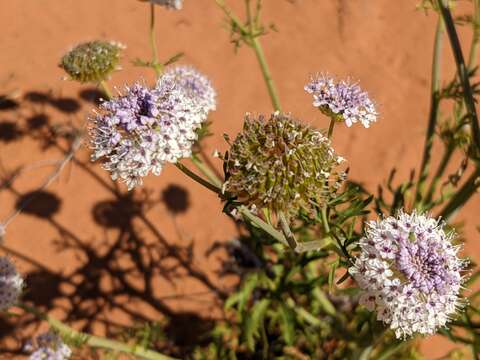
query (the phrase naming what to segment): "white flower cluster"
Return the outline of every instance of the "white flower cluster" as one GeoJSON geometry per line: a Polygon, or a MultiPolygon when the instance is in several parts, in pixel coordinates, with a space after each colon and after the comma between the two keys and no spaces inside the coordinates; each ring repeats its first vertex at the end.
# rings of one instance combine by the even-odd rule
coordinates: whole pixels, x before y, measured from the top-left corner
{"type": "Polygon", "coordinates": [[[23,280],[21,276],[17,273],[15,266],[8,257],[2,256],[4,257],[0,257],[0,311],[4,311],[15,304],[21,294],[23,286],[23,280]]]}
{"type": "Polygon", "coordinates": [[[139,84],[126,88],[124,95],[101,104],[99,113],[92,120],[91,133],[92,161],[106,157],[103,167],[111,173],[112,179],[121,179],[126,183],[129,190],[142,183],[142,178],[150,173],[159,175],[165,163],[176,163],[179,159],[191,156],[192,147],[197,138],[196,132],[207,118],[209,111],[215,109],[215,92],[206,78],[191,68],[178,68],[165,72],[167,73],[159,79],[155,88],[151,89],[139,84]]]}
{"type": "Polygon", "coordinates": [[[459,294],[463,280],[461,273],[467,263],[457,257],[459,247],[452,244],[453,234],[446,234],[438,221],[427,216],[415,213],[409,214],[401,212],[395,217],[389,217],[376,222],[369,222],[366,236],[360,240],[361,253],[349,271],[363,290],[359,302],[370,310],[377,312],[377,319],[389,325],[395,332],[397,338],[405,338],[415,333],[426,334],[433,334],[441,327],[445,326],[461,305],[459,294]]]}

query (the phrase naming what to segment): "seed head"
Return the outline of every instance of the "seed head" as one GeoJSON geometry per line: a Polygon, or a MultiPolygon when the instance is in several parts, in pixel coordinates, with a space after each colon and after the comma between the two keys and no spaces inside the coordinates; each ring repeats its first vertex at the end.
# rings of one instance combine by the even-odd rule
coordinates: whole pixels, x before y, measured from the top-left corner
{"type": "Polygon", "coordinates": [[[254,118],[246,114],[243,130],[231,145],[229,152],[224,156],[224,165],[226,172],[226,181],[223,188],[225,192],[235,196],[237,200],[251,207],[262,208],[267,208],[274,212],[282,212],[288,215],[295,215],[302,209],[308,212],[312,211],[315,204],[320,205],[337,189],[344,176],[335,169],[344,160],[335,154],[328,139],[319,131],[298,122],[289,115],[285,114],[274,113],[268,120],[263,117],[254,118]]]}
{"type": "Polygon", "coordinates": [[[97,83],[108,79],[113,71],[119,69],[119,63],[121,52],[126,46],[116,42],[98,41],[93,41],[80,44],[63,56],[60,63],[60,67],[64,69],[71,79],[82,83],[91,82],[97,83]]]}

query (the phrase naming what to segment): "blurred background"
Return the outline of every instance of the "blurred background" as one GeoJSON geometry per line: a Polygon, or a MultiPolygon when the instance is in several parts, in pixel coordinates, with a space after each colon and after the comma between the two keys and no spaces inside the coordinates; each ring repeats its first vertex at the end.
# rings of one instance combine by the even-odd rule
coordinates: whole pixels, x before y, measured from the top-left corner
{"type": "MultiPolygon", "coordinates": [[[[150,59],[148,32],[148,4],[134,0],[75,0],[4,1],[0,3],[0,158],[0,219],[4,219],[17,208],[26,208],[9,227],[2,248],[15,259],[21,272],[26,274],[27,288],[25,298],[81,329],[101,334],[117,334],[123,326],[133,326],[140,321],[157,321],[165,325],[169,346],[181,352],[190,349],[223,313],[218,303],[238,280],[231,262],[231,242],[238,234],[235,224],[221,212],[222,206],[216,197],[183,175],[173,166],[167,167],[159,177],[148,176],[143,187],[130,194],[123,185],[113,184],[98,163],[90,164],[88,147],[80,148],[55,182],[38,193],[38,188],[70,150],[71,142],[102,95],[97,88],[63,80],[64,74],[58,66],[61,55],[80,42],[99,39],[119,41],[127,46],[122,62],[123,70],[114,74],[110,84],[119,88],[138,80],[154,83],[154,71],[133,66],[133,59],[150,59]]],[[[264,21],[275,24],[276,30],[261,38],[280,96],[283,109],[315,127],[328,127],[328,120],[311,106],[311,97],[302,90],[312,73],[324,72],[357,80],[376,102],[380,113],[379,121],[370,128],[337,126],[333,145],[349,162],[351,178],[375,193],[378,184],[384,184],[392,168],[397,168],[397,181],[404,181],[420,164],[429,108],[430,72],[436,16],[416,9],[417,1],[265,0],[264,21]]],[[[242,47],[235,53],[223,15],[212,0],[185,0],[184,11],[168,11],[158,7],[156,32],[160,59],[165,60],[180,51],[186,53],[179,63],[193,65],[210,77],[218,93],[218,110],[211,115],[213,135],[206,140],[205,153],[227,149],[222,134],[226,133],[233,137],[241,128],[245,112],[266,113],[271,111],[270,101],[254,55],[249,48],[242,47]]],[[[0,318],[0,354],[18,356],[23,340],[43,326],[28,318],[20,319],[0,318]]],[[[474,258],[480,247],[475,223],[480,201],[474,197],[455,220],[466,223],[462,230],[466,240],[465,252],[474,258]]],[[[443,81],[450,81],[455,71],[449,45],[444,43],[443,81]]],[[[442,340],[430,339],[424,347],[427,357],[433,359],[444,354],[446,349],[435,345],[442,340]]],[[[459,28],[465,45],[470,41],[470,28],[459,28]]],[[[232,0],[230,5],[242,14],[241,1],[232,0]]],[[[220,160],[212,158],[212,162],[220,170],[220,160]]]]}

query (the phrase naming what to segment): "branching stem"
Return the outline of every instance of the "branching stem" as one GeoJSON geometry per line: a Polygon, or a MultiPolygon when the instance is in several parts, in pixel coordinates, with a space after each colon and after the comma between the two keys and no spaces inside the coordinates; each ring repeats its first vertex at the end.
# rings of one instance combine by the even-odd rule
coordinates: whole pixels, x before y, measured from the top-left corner
{"type": "Polygon", "coordinates": [[[26,312],[30,313],[40,320],[46,321],[49,325],[61,335],[67,338],[77,340],[81,343],[94,348],[100,348],[117,352],[133,355],[139,358],[149,360],[175,360],[175,359],[161,354],[138,345],[130,345],[120,342],[102,337],[100,337],[77,331],[60,321],[42,312],[36,308],[22,303],[17,304],[17,306],[26,312]]]}

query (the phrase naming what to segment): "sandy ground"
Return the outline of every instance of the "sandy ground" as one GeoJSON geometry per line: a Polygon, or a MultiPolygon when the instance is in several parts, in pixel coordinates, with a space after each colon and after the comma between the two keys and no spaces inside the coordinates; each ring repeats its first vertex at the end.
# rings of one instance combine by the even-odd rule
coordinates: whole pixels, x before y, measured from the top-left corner
{"type": "MultiPolygon", "coordinates": [[[[133,318],[159,321],[167,314],[177,324],[186,324],[193,336],[209,324],[198,316],[219,316],[218,299],[235,280],[218,274],[225,251],[209,251],[216,242],[223,244],[236,236],[235,226],[221,211],[221,205],[213,195],[183,176],[171,165],[159,177],[149,176],[143,189],[129,197],[123,186],[115,187],[98,165],[88,163],[88,149],[81,148],[57,180],[9,226],[4,245],[14,256],[23,272],[29,273],[27,297],[82,328],[99,332],[114,331],[116,325],[131,324],[133,318]],[[144,218],[136,216],[142,201],[149,204],[142,209],[144,218]]],[[[384,183],[392,166],[398,169],[398,179],[406,179],[411,169],[419,166],[429,107],[430,67],[436,16],[415,10],[416,1],[265,0],[265,22],[275,22],[278,31],[262,39],[280,95],[283,108],[317,127],[327,127],[327,120],[311,106],[311,99],[302,89],[310,74],[323,71],[359,80],[377,102],[382,117],[370,129],[338,127],[334,143],[337,151],[349,160],[351,178],[374,192],[378,183],[384,183]]],[[[70,124],[80,126],[93,107],[94,90],[63,80],[63,73],[57,66],[60,57],[74,44],[99,38],[117,40],[128,46],[123,59],[124,71],[114,74],[111,83],[118,86],[141,79],[152,83],[154,74],[145,69],[133,67],[130,60],[150,57],[147,33],[149,7],[135,0],[75,0],[4,1],[0,2],[2,33],[0,40],[0,93],[15,100],[0,109],[0,156],[2,177],[11,176],[22,166],[24,171],[3,183],[0,192],[0,219],[5,218],[28,193],[37,189],[68,149],[68,142],[58,139],[69,134],[70,124]]],[[[211,78],[218,92],[218,110],[212,116],[214,135],[207,140],[207,153],[227,148],[221,134],[235,135],[241,127],[244,112],[268,112],[272,109],[254,55],[248,48],[241,48],[235,55],[222,15],[211,0],[187,0],[184,11],[172,13],[159,8],[157,32],[160,56],[164,60],[179,51],[186,52],[182,62],[194,65],[211,78]]],[[[479,248],[474,221],[465,226],[467,252],[474,257],[479,248]]],[[[7,320],[0,320],[0,328],[10,349],[19,349],[20,339],[12,340],[12,328],[7,320]]],[[[445,348],[434,338],[424,348],[428,358],[433,359],[445,353],[445,348]]],[[[477,198],[471,201],[458,219],[472,219],[480,203],[477,198]]],[[[449,80],[454,71],[447,42],[445,48],[444,76],[449,80]]],[[[169,332],[179,345],[186,336],[170,325],[169,332]]],[[[26,321],[23,336],[36,330],[26,321]]],[[[468,44],[469,31],[461,34],[468,44]]]]}

